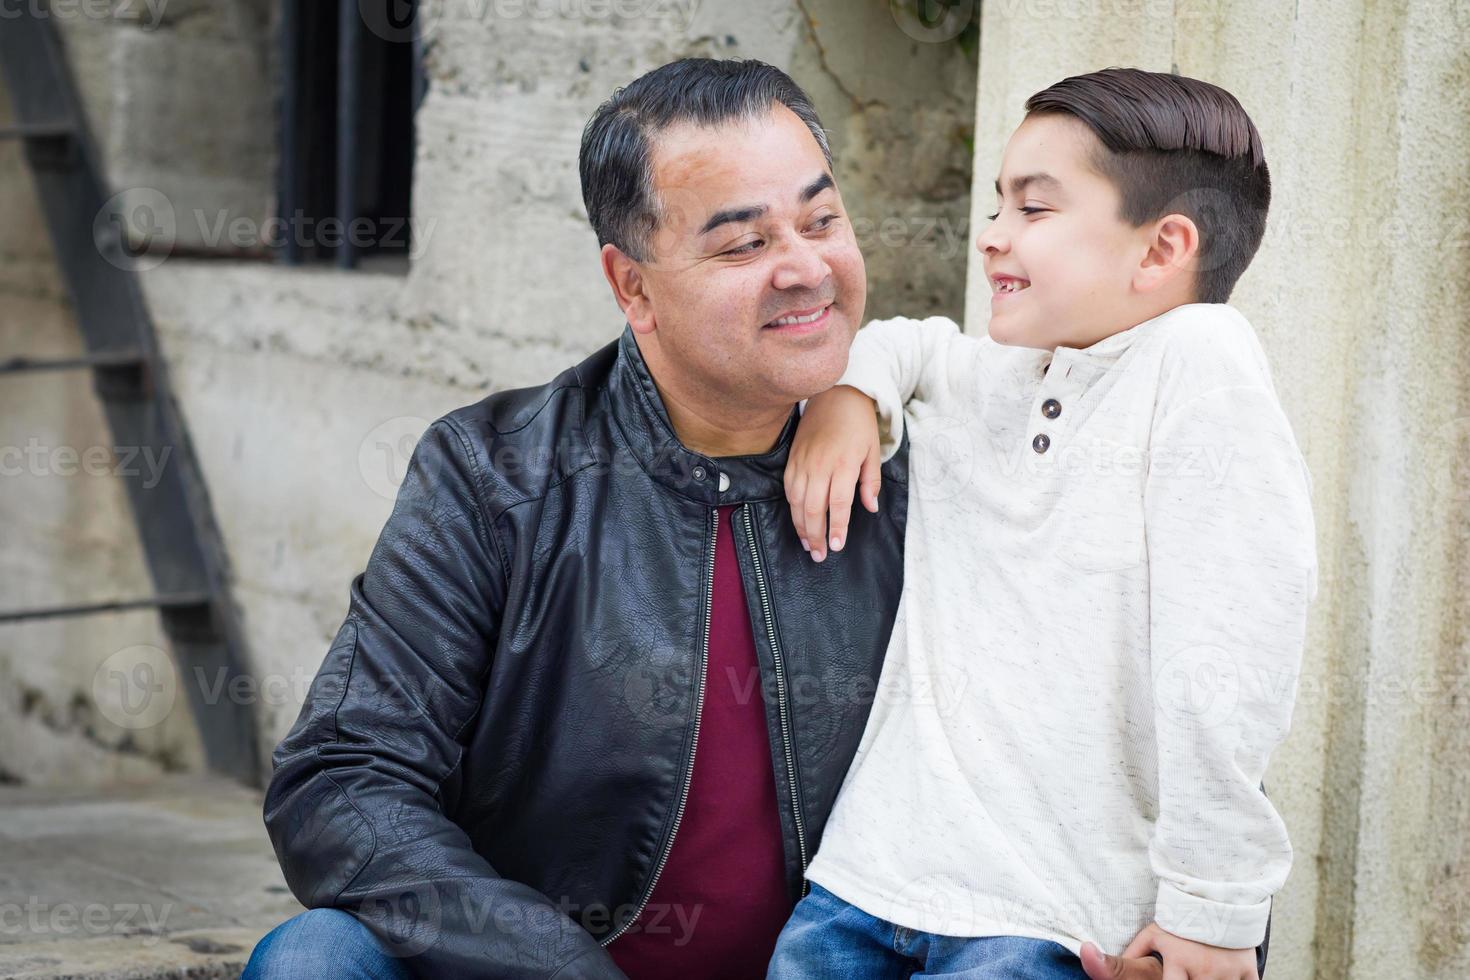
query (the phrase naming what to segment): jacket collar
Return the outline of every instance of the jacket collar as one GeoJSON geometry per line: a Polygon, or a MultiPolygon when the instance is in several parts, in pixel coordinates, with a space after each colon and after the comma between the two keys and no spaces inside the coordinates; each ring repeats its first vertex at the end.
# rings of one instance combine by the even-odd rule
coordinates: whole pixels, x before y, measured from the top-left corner
{"type": "Polygon", "coordinates": [[[712,458],[685,448],[677,438],[657,389],[630,328],[626,326],[618,342],[618,353],[609,378],[612,411],[617,425],[639,465],[657,481],[684,496],[712,506],[738,504],[753,500],[784,499],[784,471],[790,446],[799,417],[795,406],[772,451],[758,455],[712,458]]]}

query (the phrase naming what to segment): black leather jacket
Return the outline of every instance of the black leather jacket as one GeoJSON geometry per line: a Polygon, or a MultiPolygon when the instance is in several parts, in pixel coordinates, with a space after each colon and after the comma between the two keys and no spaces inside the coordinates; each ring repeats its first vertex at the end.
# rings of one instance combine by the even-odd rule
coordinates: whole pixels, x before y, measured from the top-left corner
{"type": "Polygon", "coordinates": [[[907,447],[885,465],[879,515],[855,507],[847,549],[816,565],[801,550],[788,517],[782,479],[795,414],[772,453],[712,460],[681,447],[629,330],[622,337],[542,387],[499,393],[436,420],[418,443],[396,503],[365,570],[352,581],[349,610],[292,729],[276,750],[264,817],[288,884],[304,906],[345,908],[359,918],[418,975],[437,977],[619,977],[605,949],[646,903],[677,829],[697,738],[717,505],[738,504],[733,531],[757,646],[792,903],[864,728],[899,596],[906,497],[907,447]]]}

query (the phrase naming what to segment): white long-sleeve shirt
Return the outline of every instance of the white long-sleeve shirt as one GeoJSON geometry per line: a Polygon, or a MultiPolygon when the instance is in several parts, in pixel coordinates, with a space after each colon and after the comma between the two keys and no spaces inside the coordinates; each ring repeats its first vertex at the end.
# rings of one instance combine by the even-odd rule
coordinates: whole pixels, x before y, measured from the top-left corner
{"type": "Polygon", "coordinates": [[[1317,589],[1309,477],[1252,327],[1228,305],[1185,305],[1085,349],[1032,350],[966,336],[948,319],[875,321],[858,333],[842,380],[877,400],[886,459],[908,425],[911,450],[903,592],[871,716],[807,876],[868,913],[916,930],[958,936],[1013,935],[1052,939],[1076,951],[1086,939],[1117,953],[1150,921],[1193,941],[1244,949],[1262,940],[1271,898],[1287,877],[1292,854],[1284,824],[1260,788],[1269,755],[1288,731],[1310,601],[1317,589]]]}

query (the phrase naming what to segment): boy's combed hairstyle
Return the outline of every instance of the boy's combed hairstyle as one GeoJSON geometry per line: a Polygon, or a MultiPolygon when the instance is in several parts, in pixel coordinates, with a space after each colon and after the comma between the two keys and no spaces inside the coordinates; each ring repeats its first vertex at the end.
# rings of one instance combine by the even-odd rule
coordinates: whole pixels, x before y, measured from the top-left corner
{"type": "Polygon", "coordinates": [[[770,111],[776,102],[786,106],[808,127],[830,166],[832,159],[827,137],[809,97],[785,72],[757,60],[686,58],[650,71],[614,93],[593,115],[582,133],[579,166],[584,205],[600,245],[613,244],[630,257],[640,261],[647,259],[651,235],[658,228],[659,206],[653,185],[651,139],[667,127],[685,121],[708,127],[736,119],[758,117],[770,111]]]}
{"type": "Polygon", "coordinates": [[[1258,132],[1237,99],[1222,88],[1194,78],[1135,69],[1111,68],[1065,79],[1032,96],[1025,105],[1028,114],[1053,113],[1072,115],[1090,128],[1102,145],[1093,165],[1120,190],[1122,218],[1136,227],[1170,213],[1182,213],[1194,221],[1200,233],[1196,289],[1198,302],[1224,303],[1261,244],[1270,200],[1270,179],[1258,132]]]}

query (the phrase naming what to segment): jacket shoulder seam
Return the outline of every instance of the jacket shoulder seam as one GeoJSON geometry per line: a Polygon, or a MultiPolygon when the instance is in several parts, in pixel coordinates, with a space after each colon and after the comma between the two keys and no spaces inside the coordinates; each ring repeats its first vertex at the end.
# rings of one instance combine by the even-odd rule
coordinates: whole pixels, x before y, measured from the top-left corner
{"type": "Polygon", "coordinates": [[[484,543],[488,544],[500,563],[502,579],[508,579],[509,569],[509,562],[498,534],[486,511],[485,502],[487,496],[483,470],[471,444],[458,421],[446,417],[446,424],[454,433],[471,466],[475,497],[475,523],[484,543]]]}

